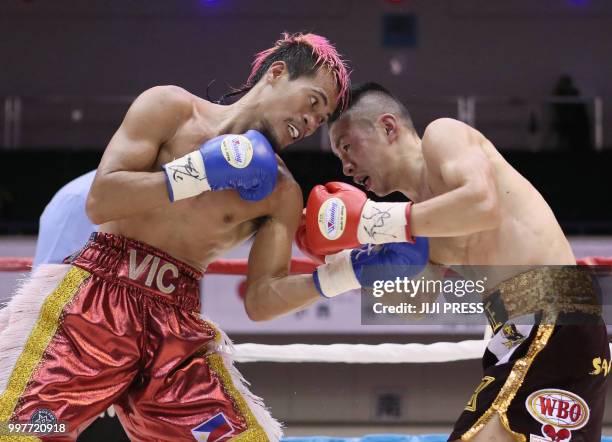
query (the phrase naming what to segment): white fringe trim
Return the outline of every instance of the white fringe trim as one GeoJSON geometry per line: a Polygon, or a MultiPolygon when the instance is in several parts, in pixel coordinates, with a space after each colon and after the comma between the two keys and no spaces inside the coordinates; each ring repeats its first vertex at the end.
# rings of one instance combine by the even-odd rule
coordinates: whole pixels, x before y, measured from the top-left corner
{"type": "Polygon", "coordinates": [[[2,333],[6,328],[8,324],[9,315],[9,311],[8,306],[1,304],[0,305],[0,336],[2,333]]]}
{"type": "Polygon", "coordinates": [[[266,434],[270,442],[279,442],[283,435],[283,428],[281,423],[272,417],[270,412],[263,402],[263,399],[253,394],[249,389],[250,383],[244,379],[242,375],[234,365],[234,347],[232,342],[228,336],[212,321],[204,317],[203,320],[213,325],[221,335],[220,343],[213,342],[209,345],[208,349],[220,355],[226,368],[230,374],[234,385],[238,391],[246,401],[249,408],[257,421],[266,434]]]}
{"type": "Polygon", "coordinates": [[[7,311],[0,318],[0,328],[2,320],[6,320],[6,326],[0,333],[0,395],[4,393],[9,379],[14,369],[17,360],[21,354],[30,335],[39,317],[41,308],[48,295],[57,287],[71,266],[64,264],[45,264],[38,267],[29,278],[22,279],[12,298],[2,312],[7,311]]]}

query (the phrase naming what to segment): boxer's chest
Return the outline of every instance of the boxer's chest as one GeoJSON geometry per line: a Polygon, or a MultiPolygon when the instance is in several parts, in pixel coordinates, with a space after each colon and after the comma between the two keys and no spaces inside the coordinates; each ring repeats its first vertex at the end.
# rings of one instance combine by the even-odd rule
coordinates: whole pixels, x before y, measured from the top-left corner
{"type": "Polygon", "coordinates": [[[213,128],[206,125],[196,118],[190,118],[181,124],[173,136],[162,144],[157,158],[155,166],[158,170],[164,164],[182,156],[199,148],[202,144],[216,136],[216,132],[213,128]]]}
{"type": "MultiPolygon", "coordinates": [[[[242,243],[253,235],[266,211],[265,205],[243,201],[235,191],[228,191],[205,192],[195,197],[182,200],[161,208],[150,211],[135,223],[138,227],[138,235],[147,238],[140,238],[148,242],[162,243],[165,250],[176,249],[175,256],[180,256],[192,263],[204,263],[212,261],[219,255],[242,243]]],[[[162,165],[197,149],[201,144],[214,137],[216,133],[191,120],[181,125],[173,137],[162,145],[152,171],[160,171],[162,165]]]]}

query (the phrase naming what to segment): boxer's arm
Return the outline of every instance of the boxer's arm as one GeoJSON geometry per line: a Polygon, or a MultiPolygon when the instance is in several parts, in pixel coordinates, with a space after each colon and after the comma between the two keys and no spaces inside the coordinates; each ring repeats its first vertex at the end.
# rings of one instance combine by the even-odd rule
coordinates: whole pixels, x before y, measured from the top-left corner
{"type": "Polygon", "coordinates": [[[259,228],[250,252],[245,303],[245,309],[251,320],[258,321],[269,320],[286,313],[302,309],[320,299],[320,295],[314,286],[312,274],[296,275],[289,275],[293,238],[301,219],[303,203],[300,187],[293,181],[285,179],[279,182],[275,191],[278,195],[274,203],[275,207],[269,219],[259,228]]]}
{"type": "Polygon", "coordinates": [[[136,99],[128,111],[121,125],[112,138],[104,153],[91,189],[88,196],[86,207],[89,218],[96,224],[122,218],[171,203],[169,200],[164,171],[152,172],[161,146],[173,136],[181,121],[188,117],[191,105],[182,89],[171,86],[161,86],[147,90],[136,99]]]}
{"type": "Polygon", "coordinates": [[[495,177],[489,160],[481,149],[480,144],[486,141],[482,134],[461,122],[450,119],[439,119],[430,124],[424,133],[422,144],[424,158],[429,172],[439,174],[445,185],[452,190],[430,199],[413,205],[410,220],[412,234],[416,236],[435,237],[445,237],[466,235],[495,228],[501,221],[495,177]]]}

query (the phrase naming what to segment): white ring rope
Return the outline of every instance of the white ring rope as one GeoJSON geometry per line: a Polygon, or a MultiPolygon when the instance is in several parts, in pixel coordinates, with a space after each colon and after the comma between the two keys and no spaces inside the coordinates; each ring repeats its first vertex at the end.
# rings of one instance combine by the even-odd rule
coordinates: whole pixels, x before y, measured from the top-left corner
{"type": "Polygon", "coordinates": [[[412,343],[408,344],[394,344],[388,343],[375,345],[357,344],[339,344],[321,345],[299,344],[281,345],[239,344],[235,346],[235,360],[239,362],[315,362],[338,363],[416,363],[443,362],[481,358],[488,342],[484,340],[468,340],[459,342],[440,342],[429,344],[412,343]]]}
{"type": "Polygon", "coordinates": [[[424,363],[446,362],[481,358],[489,340],[467,340],[459,342],[440,342],[429,344],[392,344],[388,343],[376,345],[354,344],[313,345],[307,344],[273,345],[253,344],[236,344],[234,357],[237,362],[278,362],[285,363],[308,362],[343,363],[424,363]]]}
{"type": "MultiPolygon", "coordinates": [[[[375,345],[357,344],[339,344],[321,345],[301,344],[279,345],[269,345],[249,343],[235,345],[233,357],[236,362],[269,362],[292,363],[301,362],[322,363],[423,363],[446,362],[475,359],[481,359],[489,340],[466,340],[458,342],[438,342],[430,344],[394,344],[388,343],[375,345]]],[[[116,415],[112,406],[106,412],[112,417],[116,415]]],[[[105,416],[103,411],[100,417],[105,416]]]]}

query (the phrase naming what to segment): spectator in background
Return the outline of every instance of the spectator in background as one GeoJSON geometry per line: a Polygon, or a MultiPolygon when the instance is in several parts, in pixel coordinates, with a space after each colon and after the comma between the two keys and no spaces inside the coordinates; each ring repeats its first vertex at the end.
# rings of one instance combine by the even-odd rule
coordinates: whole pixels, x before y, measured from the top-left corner
{"type": "Polygon", "coordinates": [[[85,204],[89,190],[96,173],[96,169],[71,181],[62,187],[53,197],[44,210],[40,218],[39,232],[33,266],[34,268],[41,264],[52,263],[62,263],[63,259],[82,248],[86,243],[92,232],[97,231],[97,226],[90,221],[85,212],[85,204]]]}
{"type": "MultiPolygon", "coordinates": [[[[553,101],[553,129],[557,137],[557,147],[563,150],[584,151],[592,148],[591,137],[591,127],[586,104],[583,102],[569,102],[553,101]]],[[[580,92],[569,75],[562,75],[559,79],[552,93],[554,100],[560,98],[580,98],[580,92]]]]}

